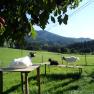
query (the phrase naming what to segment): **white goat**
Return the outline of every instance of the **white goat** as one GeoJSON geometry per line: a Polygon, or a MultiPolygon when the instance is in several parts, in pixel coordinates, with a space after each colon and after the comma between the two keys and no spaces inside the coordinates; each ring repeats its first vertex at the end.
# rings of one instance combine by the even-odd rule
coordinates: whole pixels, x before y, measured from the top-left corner
{"type": "Polygon", "coordinates": [[[36,56],[35,55],[34,53],[30,52],[28,56],[23,57],[15,59],[13,61],[9,66],[9,67],[14,68],[25,68],[30,66],[31,64],[32,66],[32,57],[36,56]]]}
{"type": "Polygon", "coordinates": [[[68,57],[66,57],[62,56],[62,60],[64,60],[68,63],[73,63],[80,60],[79,57],[72,56],[68,57]]]}

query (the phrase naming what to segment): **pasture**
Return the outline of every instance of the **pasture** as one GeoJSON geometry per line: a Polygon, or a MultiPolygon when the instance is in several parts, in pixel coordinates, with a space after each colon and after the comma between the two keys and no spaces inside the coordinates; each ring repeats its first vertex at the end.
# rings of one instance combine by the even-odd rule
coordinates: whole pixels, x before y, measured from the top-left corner
{"type": "MultiPolygon", "coordinates": [[[[76,65],[80,65],[84,67],[81,75],[78,74],[78,70],[76,69],[61,68],[55,67],[50,67],[50,72],[48,66],[47,68],[47,74],[45,77],[44,72],[44,66],[41,66],[40,70],[41,90],[41,94],[84,94],[82,93],[89,94],[94,94],[94,55],[87,55],[87,67],[85,64],[85,57],[84,55],[72,54],[63,54],[65,56],[72,56],[72,55],[76,56],[80,58],[80,61],[77,62],[76,65]]],[[[21,90],[20,77],[19,73],[4,73],[4,94],[22,94],[21,90]]],[[[7,48],[0,48],[0,67],[6,67],[11,63],[14,58],[16,58],[28,55],[28,52],[30,52],[26,50],[22,50],[7,48]]],[[[43,51],[35,51],[36,53],[36,57],[33,58],[32,62],[34,63],[38,63],[47,62],[49,58],[51,58],[58,61],[61,65],[62,63],[61,56],[62,54],[60,53],[55,53],[43,51]]],[[[29,73],[29,88],[30,94],[37,94],[37,88],[38,90],[36,79],[36,71],[31,71],[33,72],[29,73]]],[[[63,64],[66,64],[66,62],[63,62],[63,64]]]]}

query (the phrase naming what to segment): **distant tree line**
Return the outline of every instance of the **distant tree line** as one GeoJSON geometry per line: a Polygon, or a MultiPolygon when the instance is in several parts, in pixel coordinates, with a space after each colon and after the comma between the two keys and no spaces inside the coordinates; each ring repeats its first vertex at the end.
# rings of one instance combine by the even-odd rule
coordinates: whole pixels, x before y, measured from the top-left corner
{"type": "Polygon", "coordinates": [[[42,44],[39,42],[34,42],[30,44],[26,47],[25,48],[25,49],[38,50],[44,50],[54,52],[67,53],[77,53],[81,54],[88,53],[94,54],[94,40],[90,41],[88,41],[76,43],[69,45],[65,46],[61,44],[61,45],[57,43],[55,43],[55,44],[51,42],[42,44]]]}
{"type": "Polygon", "coordinates": [[[89,53],[94,54],[94,40],[90,41],[88,41],[77,43],[72,44],[67,46],[68,49],[70,49],[70,53],[78,53],[82,54],[85,53],[89,53]]]}
{"type": "Polygon", "coordinates": [[[19,49],[34,50],[43,50],[52,52],[67,53],[77,53],[81,54],[88,53],[94,54],[94,40],[90,41],[81,42],[72,44],[66,46],[61,44],[61,45],[57,43],[54,44],[53,42],[43,43],[42,43],[39,41],[34,41],[30,43],[27,43],[25,42],[22,47],[18,46],[20,45],[16,43],[14,44],[8,44],[8,47],[19,49]]]}

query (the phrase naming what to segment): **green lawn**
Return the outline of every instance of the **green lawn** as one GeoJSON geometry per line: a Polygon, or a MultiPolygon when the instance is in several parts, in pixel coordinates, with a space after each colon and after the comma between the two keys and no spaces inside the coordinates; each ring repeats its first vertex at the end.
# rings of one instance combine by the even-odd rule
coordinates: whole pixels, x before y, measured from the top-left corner
{"type": "MultiPolygon", "coordinates": [[[[50,67],[50,72],[48,66],[47,68],[47,76],[44,75],[44,67],[42,66],[40,70],[41,78],[41,94],[84,94],[82,93],[89,94],[94,94],[94,55],[87,55],[87,66],[85,66],[85,57],[86,56],[82,55],[73,54],[74,56],[78,56],[80,59],[81,60],[77,62],[76,65],[82,65],[84,67],[83,71],[81,75],[78,74],[78,70],[76,69],[61,68],[55,67],[50,67]]],[[[22,94],[21,90],[20,77],[19,73],[4,73],[4,94],[22,94]]],[[[27,55],[29,51],[25,50],[12,49],[8,48],[0,48],[0,67],[7,67],[12,61],[15,58],[21,57],[27,55]]],[[[35,63],[47,62],[49,57],[55,60],[59,61],[59,63],[62,63],[61,58],[61,54],[59,53],[55,53],[43,51],[36,51],[36,57],[33,58],[32,62],[35,63]]],[[[30,94],[37,94],[37,88],[36,75],[36,71],[32,71],[29,75],[29,86],[30,94]]],[[[71,54],[63,54],[64,56],[68,56],[73,55],[71,54]]],[[[66,62],[62,62],[65,64],[66,64],[66,62]]]]}

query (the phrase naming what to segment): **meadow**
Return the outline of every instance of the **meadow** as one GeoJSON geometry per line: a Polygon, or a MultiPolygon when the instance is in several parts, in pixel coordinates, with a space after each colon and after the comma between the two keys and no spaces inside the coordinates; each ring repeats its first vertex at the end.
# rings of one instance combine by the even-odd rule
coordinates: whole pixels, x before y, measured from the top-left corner
{"type": "MultiPolygon", "coordinates": [[[[45,77],[44,72],[44,66],[41,66],[40,71],[41,89],[41,94],[84,94],[82,93],[89,94],[94,94],[94,55],[87,55],[87,65],[85,65],[85,55],[73,54],[66,54],[56,53],[44,51],[33,51],[36,52],[36,57],[34,57],[32,61],[34,63],[32,64],[38,63],[47,62],[49,58],[51,58],[58,61],[61,65],[62,63],[61,57],[62,55],[67,56],[76,56],[80,58],[80,61],[76,62],[76,65],[79,65],[84,67],[82,72],[79,76],[78,69],[74,69],[70,68],[71,69],[66,68],[50,67],[50,72],[48,66],[47,68],[47,74],[45,77]]],[[[4,73],[4,94],[22,94],[21,89],[20,74],[18,73],[11,73],[8,72],[4,73]]],[[[23,50],[7,48],[0,48],[0,67],[6,67],[11,63],[14,58],[22,57],[28,55],[29,51],[27,50],[23,50]]],[[[29,88],[30,94],[37,94],[37,88],[38,90],[36,79],[36,71],[31,71],[33,72],[29,73],[29,88]]],[[[63,62],[63,64],[66,64],[66,62],[63,62]]]]}

